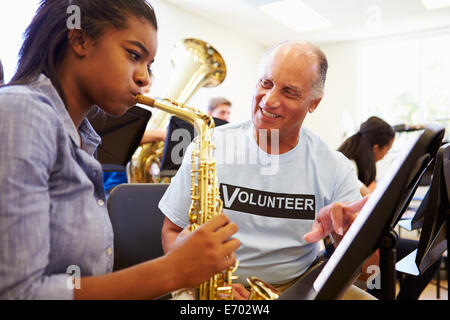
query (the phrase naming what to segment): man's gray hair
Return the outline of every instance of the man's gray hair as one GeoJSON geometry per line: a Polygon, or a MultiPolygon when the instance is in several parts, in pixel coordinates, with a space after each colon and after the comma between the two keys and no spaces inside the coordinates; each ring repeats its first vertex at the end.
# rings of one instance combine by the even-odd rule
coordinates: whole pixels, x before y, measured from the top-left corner
{"type": "Polygon", "coordinates": [[[294,43],[303,44],[311,48],[318,59],[319,67],[318,75],[313,81],[311,92],[313,99],[318,99],[323,97],[324,93],[324,89],[328,67],[328,61],[326,56],[324,52],[320,48],[313,44],[309,42],[301,41],[292,41],[284,41],[272,47],[266,51],[261,60],[259,69],[261,73],[264,69],[266,60],[269,55],[276,49],[282,45],[291,43],[294,44],[294,43]]]}

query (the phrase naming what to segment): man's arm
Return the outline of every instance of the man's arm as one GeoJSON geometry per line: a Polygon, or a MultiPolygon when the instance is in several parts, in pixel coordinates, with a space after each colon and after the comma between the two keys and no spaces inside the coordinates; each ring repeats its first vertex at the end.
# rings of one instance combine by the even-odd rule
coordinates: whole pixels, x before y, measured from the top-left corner
{"type": "Polygon", "coordinates": [[[151,129],[147,129],[149,130],[145,130],[144,134],[140,142],[140,144],[148,143],[156,141],[165,141],[166,136],[167,134],[167,130],[161,130],[151,129]]]}
{"type": "Polygon", "coordinates": [[[175,224],[166,217],[165,216],[164,221],[161,233],[162,245],[164,253],[167,253],[170,249],[172,245],[176,238],[183,229],[175,224]]]}

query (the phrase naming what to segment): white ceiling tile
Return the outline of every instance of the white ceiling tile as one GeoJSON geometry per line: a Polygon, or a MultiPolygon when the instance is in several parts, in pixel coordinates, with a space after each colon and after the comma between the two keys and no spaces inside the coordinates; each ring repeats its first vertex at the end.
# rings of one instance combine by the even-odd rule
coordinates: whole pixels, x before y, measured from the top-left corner
{"type": "Polygon", "coordinates": [[[271,0],[162,0],[197,16],[250,38],[266,46],[270,46],[278,42],[289,39],[301,39],[311,41],[315,43],[334,42],[369,39],[375,37],[386,36],[445,27],[450,27],[450,8],[444,8],[430,11],[425,9],[419,0],[303,0],[303,2],[328,19],[333,23],[333,27],[322,31],[296,33],[281,25],[258,9],[257,6],[273,1],[271,0]]]}

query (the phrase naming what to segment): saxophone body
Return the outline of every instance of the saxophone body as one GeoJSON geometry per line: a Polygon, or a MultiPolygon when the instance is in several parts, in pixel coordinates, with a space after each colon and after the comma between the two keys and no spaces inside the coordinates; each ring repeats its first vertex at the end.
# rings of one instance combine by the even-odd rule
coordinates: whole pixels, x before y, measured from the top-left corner
{"type": "MultiPolygon", "coordinates": [[[[213,155],[213,151],[215,147],[212,140],[215,125],[213,119],[210,115],[171,100],[166,99],[162,101],[159,101],[139,94],[136,98],[141,105],[150,106],[171,114],[178,117],[192,125],[197,133],[197,137],[193,141],[194,145],[191,155],[191,177],[192,181],[191,188],[191,205],[189,209],[189,221],[192,231],[213,218],[222,213],[223,203],[220,197],[216,167],[216,161],[213,155]]],[[[238,267],[238,261],[235,265],[215,275],[195,289],[195,298],[199,300],[233,300],[232,283],[238,277],[234,274],[238,267]]],[[[278,298],[279,292],[269,284],[255,277],[251,277],[247,280],[251,289],[250,300],[272,300],[278,298]]]]}
{"type": "MultiPolygon", "coordinates": [[[[192,164],[191,177],[192,181],[191,190],[191,205],[189,211],[189,220],[192,231],[221,213],[223,205],[220,197],[216,169],[216,164],[213,154],[214,146],[212,140],[212,136],[215,126],[214,121],[210,115],[176,102],[168,100],[164,100],[160,102],[148,97],[137,95],[137,102],[141,104],[157,108],[178,117],[194,126],[198,136],[193,140],[194,146],[191,156],[192,164]]],[[[238,265],[215,275],[206,282],[200,285],[195,291],[195,298],[201,300],[232,300],[232,280],[237,278],[233,275],[238,265]]]]}

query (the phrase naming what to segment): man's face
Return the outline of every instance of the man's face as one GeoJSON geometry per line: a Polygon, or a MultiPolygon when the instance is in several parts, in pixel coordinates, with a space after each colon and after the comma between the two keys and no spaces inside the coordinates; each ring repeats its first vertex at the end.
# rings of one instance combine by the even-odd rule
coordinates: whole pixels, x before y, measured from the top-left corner
{"type": "Polygon", "coordinates": [[[311,95],[312,83],[318,73],[318,59],[307,46],[296,44],[281,45],[271,53],[267,59],[264,69],[255,88],[252,106],[252,119],[256,130],[267,129],[279,129],[280,146],[286,144],[295,146],[298,141],[299,132],[305,117],[308,111],[312,112],[317,106],[321,99],[314,99],[311,95]]]}
{"type": "Polygon", "coordinates": [[[216,118],[223,119],[221,120],[229,121],[230,116],[231,106],[230,106],[226,104],[221,104],[217,106],[216,106],[212,112],[211,115],[216,118]]]}

